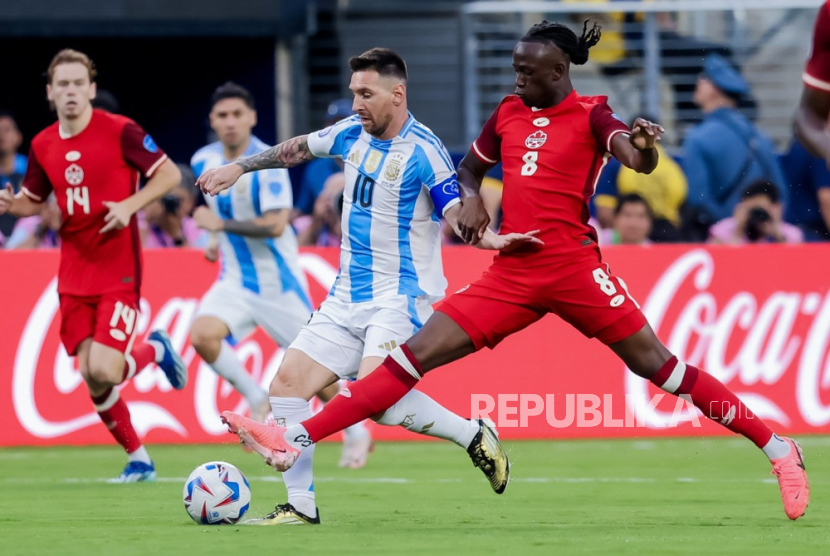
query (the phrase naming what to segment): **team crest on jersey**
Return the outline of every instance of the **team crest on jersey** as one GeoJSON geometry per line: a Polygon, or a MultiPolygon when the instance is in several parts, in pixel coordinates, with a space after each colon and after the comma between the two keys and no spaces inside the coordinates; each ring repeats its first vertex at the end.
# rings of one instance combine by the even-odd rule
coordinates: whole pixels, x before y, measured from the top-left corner
{"type": "Polygon", "coordinates": [[[383,156],[382,152],[372,149],[370,149],[364,164],[364,168],[367,174],[371,174],[375,172],[379,166],[383,156]]]}
{"type": "Polygon", "coordinates": [[[73,163],[65,170],[65,178],[68,184],[72,186],[76,186],[80,185],[83,181],[84,177],[84,172],[82,168],[78,165],[73,163]]]}
{"type": "Polygon", "coordinates": [[[399,176],[404,160],[404,154],[396,153],[390,157],[386,164],[383,177],[390,182],[394,182],[399,176]]]}
{"type": "Polygon", "coordinates": [[[526,139],[525,143],[527,148],[533,149],[537,149],[543,146],[547,140],[547,136],[542,130],[538,130],[533,133],[529,135],[526,139]]]}

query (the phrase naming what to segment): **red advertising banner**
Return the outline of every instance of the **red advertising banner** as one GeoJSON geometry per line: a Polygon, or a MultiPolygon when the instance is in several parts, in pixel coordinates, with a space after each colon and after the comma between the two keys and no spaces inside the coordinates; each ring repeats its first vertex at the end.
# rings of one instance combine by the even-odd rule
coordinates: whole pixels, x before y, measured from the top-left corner
{"type": "MultiPolygon", "coordinates": [[[[830,245],[738,247],[688,246],[612,247],[603,252],[613,272],[623,278],[659,336],[684,362],[700,366],[729,386],[747,405],[777,431],[789,433],[830,433],[830,283],[822,269],[830,257],[830,245]]],[[[630,373],[611,351],[595,340],[587,340],[553,315],[506,340],[493,351],[486,350],[429,374],[418,388],[464,417],[482,409],[498,424],[503,438],[613,437],[723,434],[722,428],[630,373]]],[[[0,408],[0,446],[109,443],[111,439],[95,413],[77,367],[60,345],[58,300],[55,287],[58,252],[0,252],[0,408]]],[[[217,415],[225,409],[245,409],[241,397],[194,354],[187,330],[200,298],[217,276],[217,268],[195,250],[146,251],[139,338],[154,328],[165,327],[189,368],[189,385],[181,392],[171,390],[159,368],[149,368],[123,387],[136,427],[148,442],[168,443],[229,441],[217,415]]],[[[272,340],[259,331],[236,346],[248,370],[266,387],[284,355],[272,340]]],[[[458,290],[486,269],[493,255],[470,247],[445,248],[444,261],[450,292],[458,290]]],[[[323,299],[337,272],[337,249],[307,249],[301,254],[316,303],[323,299]]],[[[412,439],[417,437],[401,428],[374,427],[378,439],[412,439]]]]}

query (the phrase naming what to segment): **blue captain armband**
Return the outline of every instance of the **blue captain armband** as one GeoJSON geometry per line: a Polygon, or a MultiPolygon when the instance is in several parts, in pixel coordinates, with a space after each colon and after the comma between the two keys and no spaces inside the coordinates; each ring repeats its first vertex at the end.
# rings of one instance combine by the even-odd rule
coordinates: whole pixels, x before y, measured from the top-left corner
{"type": "Polygon", "coordinates": [[[443,216],[444,211],[449,205],[454,204],[459,198],[459,190],[457,178],[454,176],[430,188],[429,192],[435,207],[435,213],[439,216],[443,216]]]}

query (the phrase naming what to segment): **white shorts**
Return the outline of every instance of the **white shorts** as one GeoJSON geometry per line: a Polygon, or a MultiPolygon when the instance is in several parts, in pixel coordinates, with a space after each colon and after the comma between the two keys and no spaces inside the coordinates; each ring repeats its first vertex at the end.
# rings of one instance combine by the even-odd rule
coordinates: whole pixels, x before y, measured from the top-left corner
{"type": "Polygon", "coordinates": [[[220,280],[214,284],[202,299],[196,313],[196,318],[203,316],[215,317],[227,325],[234,339],[238,341],[246,337],[259,326],[283,347],[293,342],[302,328],[308,321],[311,310],[294,292],[279,293],[274,295],[260,295],[237,285],[220,280]]]}
{"type": "Polygon", "coordinates": [[[358,303],[345,302],[333,297],[327,298],[303,328],[297,338],[289,347],[303,352],[341,378],[356,378],[362,358],[374,356],[385,358],[392,349],[408,340],[423,325],[433,312],[431,304],[426,297],[415,298],[400,295],[392,297],[358,303]]]}

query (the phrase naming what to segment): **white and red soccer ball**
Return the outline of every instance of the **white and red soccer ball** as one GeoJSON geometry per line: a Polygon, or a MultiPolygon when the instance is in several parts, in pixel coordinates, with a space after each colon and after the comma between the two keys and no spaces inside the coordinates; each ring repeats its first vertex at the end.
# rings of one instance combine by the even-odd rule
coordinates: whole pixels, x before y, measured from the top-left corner
{"type": "Polygon", "coordinates": [[[217,461],[202,464],[192,472],[184,484],[183,497],[185,508],[189,515],[197,524],[212,525],[237,523],[249,509],[251,500],[251,493],[248,481],[239,469],[226,462],[217,461]]]}

